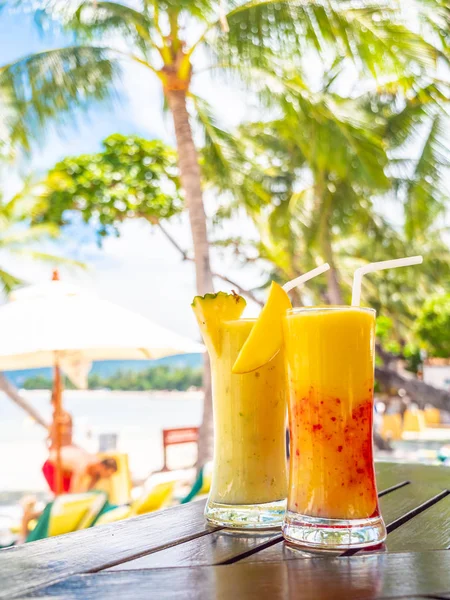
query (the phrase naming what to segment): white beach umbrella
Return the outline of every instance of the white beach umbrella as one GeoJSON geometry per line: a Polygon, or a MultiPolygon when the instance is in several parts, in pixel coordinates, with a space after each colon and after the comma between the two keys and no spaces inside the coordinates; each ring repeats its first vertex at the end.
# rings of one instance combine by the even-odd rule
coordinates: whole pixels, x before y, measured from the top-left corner
{"type": "Polygon", "coordinates": [[[153,359],[176,354],[205,352],[203,346],[155,324],[141,315],[102,299],[95,295],[59,281],[52,281],[45,284],[27,287],[12,293],[8,303],[0,307],[0,370],[13,370],[53,366],[57,352],[61,364],[75,360],[93,361],[117,359],[153,359]]]}
{"type": "MultiPolygon", "coordinates": [[[[92,361],[119,359],[153,359],[176,354],[205,352],[203,346],[153,323],[145,317],[100,298],[93,294],[59,281],[56,272],[51,282],[20,289],[11,295],[8,303],[0,307],[0,370],[14,370],[54,366],[55,370],[53,397],[55,423],[61,416],[61,389],[60,367],[78,387],[83,387],[92,361]]],[[[56,449],[59,456],[59,445],[57,441],[56,449]]]]}

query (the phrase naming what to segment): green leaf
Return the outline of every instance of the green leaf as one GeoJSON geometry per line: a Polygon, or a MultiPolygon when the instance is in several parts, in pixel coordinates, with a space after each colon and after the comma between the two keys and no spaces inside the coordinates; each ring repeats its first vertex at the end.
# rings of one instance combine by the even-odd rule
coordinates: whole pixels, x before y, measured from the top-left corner
{"type": "Polygon", "coordinates": [[[154,20],[148,12],[141,12],[121,3],[89,0],[81,3],[71,18],[67,19],[65,23],[68,28],[75,29],[82,38],[89,40],[100,38],[107,34],[118,34],[139,48],[146,57],[151,47],[155,46],[157,32],[154,20]]]}
{"type": "Polygon", "coordinates": [[[448,358],[450,355],[450,337],[448,334],[450,330],[450,294],[436,295],[428,299],[420,313],[415,326],[415,329],[419,337],[433,356],[448,358]]]}
{"type": "Polygon", "coordinates": [[[114,96],[111,84],[119,72],[119,66],[106,49],[97,47],[69,47],[27,56],[15,62],[0,68],[0,131],[6,131],[9,138],[2,138],[5,144],[7,139],[26,150],[30,150],[32,142],[44,134],[47,122],[51,120],[58,126],[62,126],[75,109],[88,110],[93,102],[112,100],[114,96]]]}
{"type": "Polygon", "coordinates": [[[15,276],[9,272],[4,270],[0,268],[0,286],[3,293],[7,295],[15,288],[25,283],[23,280],[15,276]]]}
{"type": "Polygon", "coordinates": [[[414,171],[406,185],[406,200],[407,208],[406,233],[409,239],[416,237],[421,232],[427,231],[431,224],[435,222],[439,214],[444,211],[448,200],[448,194],[444,192],[444,181],[450,174],[450,149],[447,142],[450,122],[438,113],[432,120],[419,157],[415,166],[414,171]]]}
{"type": "Polygon", "coordinates": [[[146,140],[137,136],[126,136],[114,133],[103,141],[103,152],[66,158],[49,171],[46,177],[36,185],[36,205],[33,212],[34,222],[62,226],[68,223],[74,215],[74,211],[81,215],[85,222],[93,224],[100,238],[106,235],[116,233],[119,224],[128,218],[140,217],[154,223],[169,218],[182,210],[183,206],[178,189],[179,184],[175,152],[158,140],[146,140]]]}
{"type": "Polygon", "coordinates": [[[367,2],[361,7],[350,1],[312,0],[252,0],[243,3],[237,2],[226,16],[229,26],[229,32],[223,32],[219,21],[205,40],[210,50],[215,55],[218,63],[233,65],[266,67],[280,59],[287,58],[298,63],[313,49],[324,59],[330,56],[348,58],[374,76],[390,72],[396,72],[414,64],[422,68],[434,67],[438,56],[436,49],[417,34],[408,29],[401,21],[400,14],[387,2],[367,2]]]}

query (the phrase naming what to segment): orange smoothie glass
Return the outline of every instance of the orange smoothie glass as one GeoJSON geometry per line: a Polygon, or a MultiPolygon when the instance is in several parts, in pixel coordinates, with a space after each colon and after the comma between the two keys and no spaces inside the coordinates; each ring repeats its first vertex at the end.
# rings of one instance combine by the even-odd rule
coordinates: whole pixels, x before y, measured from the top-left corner
{"type": "Polygon", "coordinates": [[[302,546],[334,550],[372,546],[381,543],[386,537],[386,529],[379,510],[374,470],[372,433],[373,425],[374,354],[375,340],[375,310],[363,308],[339,306],[333,307],[296,309],[289,311],[284,320],[285,348],[289,379],[290,464],[288,507],[283,526],[283,535],[287,541],[302,546]]]}

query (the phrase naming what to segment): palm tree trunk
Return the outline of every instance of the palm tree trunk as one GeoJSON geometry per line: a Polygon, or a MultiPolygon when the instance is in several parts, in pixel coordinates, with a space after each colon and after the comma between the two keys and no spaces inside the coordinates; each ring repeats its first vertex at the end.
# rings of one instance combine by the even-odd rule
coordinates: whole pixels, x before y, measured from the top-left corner
{"type": "Polygon", "coordinates": [[[327,292],[329,303],[333,305],[339,305],[343,304],[343,299],[339,279],[338,271],[335,265],[333,249],[327,232],[325,238],[322,243],[322,248],[325,261],[329,263],[330,267],[329,271],[327,271],[327,292]]]}
{"type": "Polygon", "coordinates": [[[343,304],[343,299],[339,280],[338,271],[335,264],[334,258],[334,254],[331,241],[331,226],[330,219],[332,208],[332,197],[323,198],[324,193],[323,188],[324,187],[321,183],[316,185],[316,194],[319,194],[319,199],[318,206],[322,206],[322,213],[320,217],[321,222],[320,227],[320,243],[324,260],[329,263],[330,268],[327,272],[327,294],[329,303],[335,305],[343,304]]]}
{"type": "Polygon", "coordinates": [[[375,367],[375,374],[376,379],[385,389],[394,388],[403,388],[414,402],[419,405],[420,408],[424,408],[426,404],[430,404],[436,408],[441,410],[450,411],[450,391],[438,388],[424,382],[412,376],[407,378],[391,368],[381,367],[375,367]]]}
{"type": "MultiPolygon", "coordinates": [[[[166,89],[166,97],[173,119],[177,144],[181,185],[184,193],[189,216],[193,242],[196,274],[197,292],[202,295],[213,291],[213,280],[210,264],[209,249],[206,220],[201,185],[201,175],[197,152],[193,139],[186,103],[186,91],[166,89]]],[[[198,466],[202,466],[207,461],[212,458],[213,448],[212,402],[211,379],[209,357],[205,356],[203,384],[204,388],[204,403],[203,418],[198,441],[198,466]]]]}
{"type": "Polygon", "coordinates": [[[177,144],[181,184],[183,189],[188,210],[193,241],[197,286],[197,292],[202,295],[213,291],[213,283],[210,263],[206,221],[201,185],[201,175],[197,152],[194,143],[186,105],[186,95],[184,91],[178,90],[167,90],[166,96],[173,118],[177,144]]]}
{"type": "Polygon", "coordinates": [[[23,410],[37,423],[43,427],[48,430],[49,424],[41,416],[19,393],[16,387],[7,379],[3,373],[0,373],[0,390],[4,392],[13,402],[23,410]]]}

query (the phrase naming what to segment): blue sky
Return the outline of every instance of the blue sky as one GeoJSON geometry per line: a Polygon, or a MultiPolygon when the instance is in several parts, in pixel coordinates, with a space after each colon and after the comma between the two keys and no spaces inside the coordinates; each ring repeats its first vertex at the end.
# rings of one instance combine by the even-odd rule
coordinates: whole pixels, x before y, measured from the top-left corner
{"type": "MultiPolygon", "coordinates": [[[[97,248],[94,237],[85,228],[77,227],[67,231],[58,248],[64,255],[83,260],[89,266],[86,272],[70,269],[63,270],[63,279],[93,289],[102,296],[143,314],[162,325],[194,338],[199,335],[189,306],[195,292],[193,268],[191,264],[181,262],[178,255],[160,235],[144,222],[134,221],[124,224],[120,238],[106,240],[102,249],[97,248]]],[[[14,192],[20,185],[20,175],[43,172],[64,156],[96,151],[100,148],[101,140],[113,132],[137,134],[151,138],[162,138],[169,143],[174,143],[170,120],[161,116],[161,97],[158,82],[138,66],[125,66],[122,81],[123,91],[121,104],[109,110],[102,106],[95,106],[87,117],[79,117],[76,127],[68,127],[61,136],[50,127],[44,140],[34,152],[31,161],[14,172],[2,173],[2,190],[6,196],[14,192]]],[[[34,23],[32,15],[3,11],[0,15],[0,64],[8,63],[28,54],[62,46],[70,42],[70,38],[60,33],[41,36],[34,23]]],[[[219,115],[230,124],[242,117],[247,109],[234,91],[221,86],[220,93],[216,92],[217,84],[200,77],[196,88],[217,105],[219,115]]],[[[48,277],[52,268],[1,256],[2,263],[33,284],[48,277]]],[[[259,283],[259,274],[253,271],[243,272],[236,269],[231,260],[215,256],[214,267],[250,286],[259,283]]],[[[170,224],[171,231],[184,247],[190,247],[191,241],[187,219],[183,217],[170,224]]],[[[206,210],[213,210],[211,198],[206,210]]],[[[255,307],[249,307],[249,313],[255,312],[255,307]]]]}
{"type": "MultiPolygon", "coordinates": [[[[132,111],[132,105],[123,93],[120,105],[110,110],[104,105],[93,106],[88,115],[78,115],[76,127],[67,127],[61,136],[50,128],[42,153],[40,147],[33,157],[32,162],[33,168],[45,169],[59,159],[68,154],[75,154],[99,150],[101,140],[115,130],[125,133],[135,133],[152,137],[162,136],[159,125],[149,129],[147,122],[141,122],[132,111]]],[[[12,12],[5,9],[0,15],[0,64],[6,64],[29,54],[69,45],[72,40],[70,35],[57,31],[50,31],[42,34],[36,25],[32,14],[12,12]]],[[[125,77],[129,74],[127,68],[125,77]]],[[[166,134],[167,140],[171,136],[166,134]]]]}

